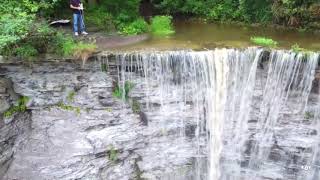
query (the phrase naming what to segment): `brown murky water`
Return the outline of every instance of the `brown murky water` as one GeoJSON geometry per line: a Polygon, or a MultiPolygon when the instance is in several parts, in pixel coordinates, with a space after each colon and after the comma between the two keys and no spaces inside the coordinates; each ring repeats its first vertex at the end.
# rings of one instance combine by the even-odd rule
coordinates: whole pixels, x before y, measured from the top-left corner
{"type": "Polygon", "coordinates": [[[250,41],[250,37],[255,36],[261,36],[271,38],[279,43],[277,48],[286,49],[290,49],[292,45],[297,43],[300,47],[316,51],[320,51],[320,34],[317,34],[305,32],[300,32],[292,30],[281,30],[273,28],[259,27],[247,27],[238,25],[224,24],[209,24],[201,22],[193,22],[179,21],[175,23],[175,27],[176,33],[168,37],[156,37],[152,36],[147,40],[130,46],[122,47],[125,49],[193,49],[211,49],[215,47],[236,47],[241,48],[255,45],[250,41]]]}

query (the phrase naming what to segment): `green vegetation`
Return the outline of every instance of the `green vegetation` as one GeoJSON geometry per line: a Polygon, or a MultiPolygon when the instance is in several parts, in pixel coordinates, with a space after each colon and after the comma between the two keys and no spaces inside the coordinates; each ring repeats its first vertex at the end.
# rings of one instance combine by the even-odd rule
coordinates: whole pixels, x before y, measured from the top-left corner
{"type": "MultiPolygon", "coordinates": [[[[46,19],[55,12],[57,8],[62,8],[58,5],[64,4],[62,0],[50,0],[46,1],[30,0],[2,0],[0,3],[0,14],[1,12],[0,21],[0,54],[7,56],[15,56],[25,60],[32,60],[40,54],[49,53],[63,55],[72,55],[75,49],[80,50],[91,48],[94,45],[74,41],[70,36],[60,33],[49,27],[46,19]]],[[[68,9],[68,5],[64,7],[68,9]]]]}
{"type": "Polygon", "coordinates": [[[295,44],[291,47],[291,50],[296,53],[303,52],[307,52],[307,50],[303,48],[301,48],[297,43],[295,44]]]}
{"type": "Polygon", "coordinates": [[[278,43],[275,41],[269,38],[261,37],[251,37],[250,41],[251,40],[254,43],[260,46],[269,47],[269,48],[273,47],[273,48],[277,46],[278,43]]]}
{"type": "Polygon", "coordinates": [[[9,118],[13,116],[16,113],[21,112],[25,112],[27,107],[26,106],[27,102],[28,104],[29,98],[25,96],[18,98],[18,100],[17,105],[15,105],[11,107],[5,112],[4,111],[4,116],[5,118],[9,118]]]}
{"type": "Polygon", "coordinates": [[[134,113],[140,113],[141,112],[141,108],[140,104],[137,100],[133,99],[132,101],[132,105],[131,106],[134,113]]]}
{"type": "Polygon", "coordinates": [[[61,33],[57,33],[54,44],[56,49],[56,53],[62,56],[76,56],[81,53],[87,51],[94,52],[96,48],[96,45],[92,43],[87,43],[79,42],[73,39],[70,35],[66,35],[61,33]]]}
{"type": "Polygon", "coordinates": [[[103,63],[101,65],[101,71],[104,72],[108,72],[108,68],[107,64],[103,63]]]}
{"type": "Polygon", "coordinates": [[[148,25],[144,19],[140,18],[122,27],[121,32],[122,34],[129,35],[135,35],[147,32],[148,30],[148,25]]]}
{"type": "Polygon", "coordinates": [[[108,152],[108,158],[110,161],[115,162],[118,160],[118,150],[116,150],[114,146],[111,146],[108,152]]]}
{"type": "Polygon", "coordinates": [[[172,24],[172,17],[170,16],[155,16],[151,21],[151,32],[156,35],[169,35],[174,33],[174,32],[172,24]]]}
{"type": "Polygon", "coordinates": [[[121,88],[121,85],[117,84],[113,91],[113,96],[119,99],[123,99],[124,97],[124,100],[128,100],[128,96],[130,92],[134,86],[134,84],[128,81],[126,81],[123,88],[122,86],[121,88]]]}
{"type": "Polygon", "coordinates": [[[80,115],[81,111],[80,107],[75,107],[68,105],[67,105],[62,102],[61,101],[58,105],[59,108],[67,111],[73,111],[78,115],[80,115]]]}
{"type": "Polygon", "coordinates": [[[112,15],[105,10],[103,8],[94,6],[95,7],[88,7],[90,8],[86,11],[85,20],[86,24],[87,24],[91,26],[97,28],[97,30],[101,30],[107,32],[112,31],[114,26],[113,25],[112,23],[113,19],[112,15]]]}
{"type": "Polygon", "coordinates": [[[308,120],[314,118],[314,114],[310,112],[305,112],[305,117],[304,115],[305,119],[307,119],[308,120]]]}
{"type": "Polygon", "coordinates": [[[74,96],[76,95],[75,91],[70,91],[68,94],[67,99],[69,102],[73,102],[74,100],[74,96]]]}
{"type": "Polygon", "coordinates": [[[274,1],[266,0],[205,0],[207,1],[200,0],[154,0],[153,3],[157,10],[166,14],[182,14],[206,18],[207,20],[224,21],[238,21],[248,23],[260,23],[264,24],[269,23],[275,23],[281,25],[296,27],[307,27],[315,29],[319,29],[320,25],[318,20],[320,16],[320,5],[319,0],[308,0],[304,1],[300,0],[276,0],[274,1]]]}

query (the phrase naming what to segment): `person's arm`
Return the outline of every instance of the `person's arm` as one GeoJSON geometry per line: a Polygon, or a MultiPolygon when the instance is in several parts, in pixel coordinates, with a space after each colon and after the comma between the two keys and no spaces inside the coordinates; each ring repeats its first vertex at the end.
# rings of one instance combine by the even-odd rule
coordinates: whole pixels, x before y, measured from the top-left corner
{"type": "Polygon", "coordinates": [[[70,3],[70,7],[71,9],[80,10],[80,7],[76,7],[71,4],[70,3]]]}

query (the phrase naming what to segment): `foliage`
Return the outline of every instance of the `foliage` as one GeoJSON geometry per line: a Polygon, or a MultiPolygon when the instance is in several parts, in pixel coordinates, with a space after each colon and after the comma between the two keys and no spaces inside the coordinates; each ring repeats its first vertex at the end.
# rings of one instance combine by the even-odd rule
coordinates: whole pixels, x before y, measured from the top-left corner
{"type": "MultiPolygon", "coordinates": [[[[319,0],[308,0],[304,1],[300,0],[228,0],[205,0],[207,1],[199,0],[153,0],[153,3],[157,9],[159,11],[166,14],[183,14],[203,17],[210,20],[227,21],[238,21],[250,23],[269,23],[274,22],[283,25],[287,25],[300,27],[305,26],[314,26],[319,21],[320,15],[320,5],[319,0]]],[[[315,26],[319,28],[320,26],[315,26]]]]}
{"type": "Polygon", "coordinates": [[[172,17],[170,16],[155,16],[151,21],[151,32],[156,35],[166,35],[173,34],[174,32],[172,24],[172,17]]]}
{"type": "Polygon", "coordinates": [[[101,7],[91,7],[86,11],[85,20],[87,26],[93,26],[101,30],[107,31],[107,32],[111,30],[113,26],[112,24],[113,18],[111,14],[106,11],[101,7]]]}
{"type": "Polygon", "coordinates": [[[129,35],[135,35],[147,32],[148,30],[148,25],[145,21],[144,19],[140,18],[136,19],[136,20],[132,22],[127,25],[126,25],[120,30],[122,34],[129,35]]]}
{"type": "Polygon", "coordinates": [[[124,98],[126,100],[128,100],[128,97],[130,92],[134,86],[134,84],[128,81],[126,81],[124,85],[124,87],[121,87],[118,83],[115,88],[114,86],[113,96],[119,99],[123,99],[124,98]]]}
{"type": "MultiPolygon", "coordinates": [[[[37,21],[37,16],[42,12],[47,10],[51,8],[54,4],[58,2],[59,0],[38,1],[34,0],[22,0],[24,1],[16,0],[2,0],[0,3],[0,14],[1,12],[0,21],[0,53],[7,54],[11,55],[16,53],[11,50],[17,47],[19,42],[25,39],[34,37],[40,34],[45,34],[48,32],[42,31],[45,29],[39,29],[39,25],[42,26],[42,21],[37,21]]],[[[30,52],[30,46],[28,46],[23,48],[30,52]]],[[[28,55],[28,53],[21,53],[19,54],[28,55]]],[[[23,49],[19,51],[19,52],[23,52],[23,49]]],[[[34,54],[34,52],[30,54],[34,54]]],[[[32,40],[29,41],[32,42],[32,40]]]]}
{"type": "Polygon", "coordinates": [[[29,44],[25,44],[27,45],[21,46],[15,49],[15,52],[18,57],[22,58],[26,58],[28,59],[36,56],[37,54],[38,56],[38,51],[31,45],[29,44]]]}
{"type": "Polygon", "coordinates": [[[256,44],[261,46],[268,47],[276,47],[278,43],[278,42],[275,41],[269,38],[261,37],[251,37],[251,41],[256,44]]]}
{"type": "Polygon", "coordinates": [[[9,118],[10,117],[16,113],[21,112],[25,112],[27,107],[26,106],[26,105],[30,99],[28,98],[30,97],[23,96],[18,99],[17,105],[15,105],[11,107],[5,112],[4,111],[4,116],[5,118],[9,118]]]}

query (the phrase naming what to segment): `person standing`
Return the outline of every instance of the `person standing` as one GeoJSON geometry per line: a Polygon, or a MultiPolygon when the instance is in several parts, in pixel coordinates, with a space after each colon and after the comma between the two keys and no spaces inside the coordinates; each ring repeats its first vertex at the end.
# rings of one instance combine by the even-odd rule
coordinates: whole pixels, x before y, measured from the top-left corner
{"type": "Polygon", "coordinates": [[[83,3],[82,5],[81,0],[70,0],[70,7],[73,11],[73,26],[74,34],[75,36],[79,36],[79,30],[82,35],[88,35],[88,34],[85,30],[85,26],[83,16],[83,3]],[[79,28],[80,26],[80,30],[79,28]]]}

